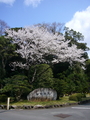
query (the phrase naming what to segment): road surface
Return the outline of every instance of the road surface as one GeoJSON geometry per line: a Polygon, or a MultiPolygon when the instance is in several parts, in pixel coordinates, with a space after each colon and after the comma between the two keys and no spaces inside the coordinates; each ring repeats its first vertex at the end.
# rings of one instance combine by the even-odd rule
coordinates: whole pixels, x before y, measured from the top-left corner
{"type": "Polygon", "coordinates": [[[21,109],[15,110],[0,110],[0,120],[90,120],[90,104],[86,104],[84,105],[80,105],[65,107],[60,108],[46,109],[30,110],[19,110],[21,109]]]}

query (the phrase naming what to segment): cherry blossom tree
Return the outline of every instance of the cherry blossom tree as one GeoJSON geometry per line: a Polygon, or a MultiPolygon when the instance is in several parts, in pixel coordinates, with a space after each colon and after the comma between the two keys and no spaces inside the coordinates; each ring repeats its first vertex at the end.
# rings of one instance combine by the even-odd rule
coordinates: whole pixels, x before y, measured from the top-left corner
{"type": "Polygon", "coordinates": [[[71,41],[65,41],[64,37],[61,34],[57,33],[53,34],[53,33],[48,32],[48,30],[42,27],[36,26],[29,26],[31,27],[26,27],[18,30],[18,31],[13,30],[15,29],[8,29],[6,30],[7,34],[6,38],[12,38],[14,44],[17,44],[21,47],[15,51],[20,54],[21,54],[22,58],[26,59],[26,63],[25,64],[18,62],[12,63],[16,65],[14,66],[19,66],[25,68],[27,68],[34,64],[43,63],[47,63],[47,64],[51,63],[68,62],[71,64],[75,61],[80,62],[82,64],[83,64],[85,60],[82,56],[84,53],[84,51],[80,49],[79,48],[78,50],[76,45],[69,46],[69,42],[71,41]],[[52,58],[51,60],[46,59],[44,58],[50,56],[51,54],[52,58]]]}

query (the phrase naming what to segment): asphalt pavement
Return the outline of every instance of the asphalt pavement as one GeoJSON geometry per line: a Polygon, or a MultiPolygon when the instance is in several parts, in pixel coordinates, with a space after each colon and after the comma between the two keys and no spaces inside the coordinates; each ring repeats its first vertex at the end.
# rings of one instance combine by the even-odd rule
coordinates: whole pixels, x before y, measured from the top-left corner
{"type": "Polygon", "coordinates": [[[16,109],[12,110],[0,110],[0,120],[90,120],[90,103],[83,105],[78,105],[66,107],[55,108],[51,109],[38,109],[24,110],[18,109],[14,110],[16,109]]]}

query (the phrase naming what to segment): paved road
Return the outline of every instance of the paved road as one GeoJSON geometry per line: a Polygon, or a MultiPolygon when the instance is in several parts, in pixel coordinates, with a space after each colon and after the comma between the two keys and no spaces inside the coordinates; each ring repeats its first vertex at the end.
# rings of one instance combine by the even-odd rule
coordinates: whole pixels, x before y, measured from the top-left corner
{"type": "Polygon", "coordinates": [[[30,110],[7,110],[9,111],[5,110],[0,110],[0,120],[90,120],[90,104],[85,104],[87,105],[81,105],[66,107],[59,108],[47,109],[30,110]]]}

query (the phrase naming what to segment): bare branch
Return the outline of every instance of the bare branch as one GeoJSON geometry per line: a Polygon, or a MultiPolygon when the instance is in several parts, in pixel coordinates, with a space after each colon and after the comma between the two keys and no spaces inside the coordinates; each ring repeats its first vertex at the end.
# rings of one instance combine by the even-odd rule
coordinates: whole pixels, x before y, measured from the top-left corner
{"type": "Polygon", "coordinates": [[[11,28],[6,24],[8,23],[6,23],[2,20],[0,20],[0,36],[4,34],[5,32],[6,27],[7,28],[11,28]]]}

